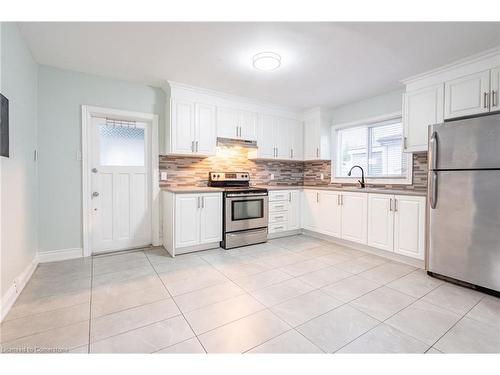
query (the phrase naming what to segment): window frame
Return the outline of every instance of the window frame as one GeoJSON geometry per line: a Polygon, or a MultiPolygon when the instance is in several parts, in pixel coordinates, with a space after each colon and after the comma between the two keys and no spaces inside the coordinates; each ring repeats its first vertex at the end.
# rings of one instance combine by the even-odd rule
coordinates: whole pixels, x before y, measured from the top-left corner
{"type": "MultiPolygon", "coordinates": [[[[396,112],[375,117],[367,118],[353,122],[335,125],[331,126],[331,138],[332,142],[331,155],[331,183],[342,183],[355,184],[360,177],[336,177],[336,171],[338,160],[339,141],[338,130],[365,126],[366,127],[377,123],[401,118],[401,122],[403,123],[402,112],[396,112]]],[[[407,157],[407,166],[406,175],[401,177],[383,177],[373,178],[365,175],[365,183],[370,184],[399,185],[411,185],[413,176],[413,153],[407,153],[403,151],[403,155],[407,157]]]]}

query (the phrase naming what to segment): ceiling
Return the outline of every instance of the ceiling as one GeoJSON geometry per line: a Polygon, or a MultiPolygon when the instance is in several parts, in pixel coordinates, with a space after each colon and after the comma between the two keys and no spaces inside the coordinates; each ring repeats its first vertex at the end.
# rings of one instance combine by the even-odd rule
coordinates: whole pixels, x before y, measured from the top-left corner
{"type": "Polygon", "coordinates": [[[159,86],[165,79],[300,108],[319,106],[333,107],[400,88],[399,80],[440,66],[500,44],[500,23],[387,23],[249,23],[165,22],[161,23],[19,23],[21,32],[38,63],[57,67],[159,86]],[[252,66],[252,55],[263,51],[273,51],[282,55],[282,66],[274,72],[255,71],[252,66]]]}

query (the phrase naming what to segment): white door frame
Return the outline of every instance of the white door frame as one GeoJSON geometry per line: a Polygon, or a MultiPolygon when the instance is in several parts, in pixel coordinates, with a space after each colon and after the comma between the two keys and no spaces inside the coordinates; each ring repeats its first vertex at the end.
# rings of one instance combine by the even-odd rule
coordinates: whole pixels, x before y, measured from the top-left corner
{"type": "Polygon", "coordinates": [[[89,168],[91,164],[91,156],[89,149],[92,134],[91,130],[92,126],[92,116],[109,117],[131,121],[142,121],[151,124],[151,171],[152,181],[151,186],[152,242],[153,246],[161,246],[159,233],[160,221],[160,205],[159,201],[160,197],[159,176],[159,152],[158,115],[154,114],[128,111],[84,105],[81,106],[82,115],[82,210],[83,256],[91,256],[93,251],[91,237],[91,211],[89,205],[89,199],[91,192],[91,176],[89,168]]]}

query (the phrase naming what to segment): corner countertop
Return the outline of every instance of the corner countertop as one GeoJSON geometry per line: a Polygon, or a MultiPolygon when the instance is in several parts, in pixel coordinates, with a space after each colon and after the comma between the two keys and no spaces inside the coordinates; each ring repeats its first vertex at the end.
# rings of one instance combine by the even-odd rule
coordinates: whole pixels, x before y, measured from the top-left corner
{"type": "MultiPolygon", "coordinates": [[[[366,188],[362,189],[354,187],[315,186],[279,185],[256,185],[255,187],[265,188],[271,191],[276,190],[318,190],[335,191],[358,192],[382,194],[391,194],[415,196],[426,196],[426,191],[403,190],[382,188],[366,188]]],[[[189,186],[184,186],[182,187],[162,187],[161,190],[177,194],[202,193],[215,193],[225,191],[221,188],[189,186]]]]}
{"type": "Polygon", "coordinates": [[[400,189],[374,188],[370,187],[361,189],[356,187],[346,187],[324,186],[311,186],[313,185],[300,186],[274,185],[270,186],[262,185],[258,185],[258,187],[266,188],[271,191],[274,190],[318,190],[335,191],[358,192],[386,194],[408,195],[411,196],[426,196],[428,192],[424,191],[420,191],[400,189]]]}

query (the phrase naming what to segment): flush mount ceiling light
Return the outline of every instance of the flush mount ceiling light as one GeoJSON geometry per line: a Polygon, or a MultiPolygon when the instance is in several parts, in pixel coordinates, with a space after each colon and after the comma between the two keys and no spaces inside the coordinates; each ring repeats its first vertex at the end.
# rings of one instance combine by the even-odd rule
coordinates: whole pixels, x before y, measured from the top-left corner
{"type": "Polygon", "coordinates": [[[253,66],[257,69],[263,71],[272,71],[277,69],[281,64],[281,56],[276,53],[272,52],[263,52],[257,54],[253,56],[253,66]]]}

